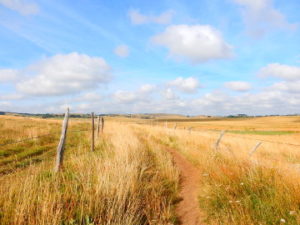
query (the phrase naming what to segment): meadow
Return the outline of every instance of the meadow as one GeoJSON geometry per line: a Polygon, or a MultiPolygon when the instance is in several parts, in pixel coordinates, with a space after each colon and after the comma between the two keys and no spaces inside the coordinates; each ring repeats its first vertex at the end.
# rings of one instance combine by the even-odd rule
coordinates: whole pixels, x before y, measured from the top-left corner
{"type": "Polygon", "coordinates": [[[59,173],[54,173],[55,153],[58,142],[62,119],[45,119],[28,117],[0,116],[0,224],[117,224],[121,225],[158,224],[250,224],[300,224],[300,116],[243,118],[211,118],[161,117],[149,119],[118,117],[106,117],[105,130],[96,139],[94,153],[90,149],[90,119],[70,119],[66,145],[64,167],[59,173]],[[226,130],[217,149],[215,144],[221,132],[226,130]],[[32,137],[39,137],[25,142],[10,143],[32,137]],[[183,211],[188,207],[193,207],[195,214],[183,211]],[[253,153],[249,154],[260,141],[261,145],[253,153]]]}

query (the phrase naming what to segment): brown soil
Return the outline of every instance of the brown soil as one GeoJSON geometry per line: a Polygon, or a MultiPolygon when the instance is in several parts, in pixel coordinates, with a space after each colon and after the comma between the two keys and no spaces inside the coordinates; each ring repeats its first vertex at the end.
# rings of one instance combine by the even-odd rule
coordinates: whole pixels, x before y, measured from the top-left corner
{"type": "Polygon", "coordinates": [[[198,169],[194,166],[180,154],[175,150],[167,147],[165,148],[173,157],[174,161],[180,172],[181,179],[180,186],[181,184],[180,197],[183,200],[178,203],[176,208],[176,212],[182,225],[198,225],[203,224],[201,221],[201,217],[199,205],[197,198],[199,187],[200,173],[198,169]]]}

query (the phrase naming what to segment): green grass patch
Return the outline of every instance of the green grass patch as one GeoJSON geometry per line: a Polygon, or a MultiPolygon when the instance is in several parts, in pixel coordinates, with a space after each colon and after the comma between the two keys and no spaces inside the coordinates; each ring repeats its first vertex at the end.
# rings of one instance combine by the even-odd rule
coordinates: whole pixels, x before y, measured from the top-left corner
{"type": "Polygon", "coordinates": [[[239,134],[250,135],[248,134],[253,135],[287,135],[291,134],[300,133],[296,131],[263,131],[247,130],[236,130],[234,131],[227,131],[230,133],[239,134]]]}

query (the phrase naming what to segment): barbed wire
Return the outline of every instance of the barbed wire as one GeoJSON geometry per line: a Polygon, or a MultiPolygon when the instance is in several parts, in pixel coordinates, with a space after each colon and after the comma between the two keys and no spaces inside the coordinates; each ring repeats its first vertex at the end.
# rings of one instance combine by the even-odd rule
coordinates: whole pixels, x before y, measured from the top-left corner
{"type": "Polygon", "coordinates": [[[9,145],[15,144],[28,141],[36,139],[43,137],[49,136],[55,134],[53,133],[48,133],[48,134],[36,136],[34,137],[27,138],[20,140],[6,143],[2,144],[0,144],[0,147],[4,146],[9,145]]]}
{"type": "MultiPolygon", "coordinates": [[[[231,134],[227,132],[226,131],[226,136],[236,137],[236,138],[252,140],[260,141],[270,143],[276,144],[287,145],[296,147],[300,147],[300,144],[289,143],[285,142],[281,142],[273,141],[262,139],[246,137],[243,137],[239,135],[235,134],[231,134]]],[[[193,130],[193,132],[219,132],[222,130],[193,130]]],[[[179,130],[186,130],[184,129],[176,128],[179,130]]],[[[158,126],[163,128],[165,127],[162,126],[158,126]]],[[[146,125],[150,125],[152,124],[148,124],[146,125]]],[[[169,129],[173,129],[171,128],[169,127],[169,129]]],[[[141,124],[143,123],[138,123],[141,124]]]]}
{"type": "Polygon", "coordinates": [[[246,137],[239,136],[237,135],[227,134],[227,136],[235,137],[243,139],[253,140],[265,142],[276,144],[287,145],[293,146],[300,147],[300,144],[289,143],[285,142],[279,142],[267,140],[254,138],[246,137]]]}
{"type": "MultiPolygon", "coordinates": [[[[244,137],[240,135],[234,134],[233,134],[226,132],[226,136],[236,137],[237,138],[249,140],[261,141],[264,142],[276,144],[287,145],[298,147],[300,147],[300,144],[289,143],[285,142],[281,142],[273,141],[262,139],[248,137],[244,137]]],[[[193,131],[200,132],[219,132],[221,131],[215,130],[195,130],[193,131]]]]}
{"type": "MultiPolygon", "coordinates": [[[[252,140],[260,141],[265,142],[277,144],[287,145],[300,147],[300,144],[289,143],[285,142],[280,142],[274,141],[263,139],[254,138],[248,137],[244,137],[240,135],[236,134],[228,133],[231,131],[227,131],[229,132],[226,132],[226,136],[236,137],[236,138],[252,140]]],[[[193,131],[202,132],[221,132],[218,130],[195,130],[193,131]]]]}

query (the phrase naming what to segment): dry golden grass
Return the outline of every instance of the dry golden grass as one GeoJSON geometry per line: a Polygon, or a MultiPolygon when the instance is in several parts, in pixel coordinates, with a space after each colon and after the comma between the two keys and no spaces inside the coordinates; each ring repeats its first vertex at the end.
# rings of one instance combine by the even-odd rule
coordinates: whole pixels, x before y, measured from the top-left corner
{"type": "MultiPolygon", "coordinates": [[[[172,129],[166,129],[162,127],[145,126],[137,125],[142,133],[148,133],[152,140],[159,143],[176,149],[195,165],[202,175],[201,186],[199,190],[199,203],[207,217],[206,220],[208,224],[278,224],[282,223],[291,224],[300,224],[300,212],[299,208],[300,202],[300,158],[299,147],[272,143],[263,143],[254,154],[251,158],[248,153],[255,145],[257,141],[250,139],[245,139],[248,137],[264,139],[266,135],[239,135],[225,134],[222,140],[218,151],[215,151],[214,144],[220,133],[218,132],[189,132],[188,130],[172,129]]],[[[289,141],[292,143],[296,143],[296,136],[292,135],[269,135],[267,140],[276,141],[289,141]]],[[[266,124],[263,126],[274,126],[271,124],[266,124]]]]}
{"type": "MultiPolygon", "coordinates": [[[[174,223],[176,219],[174,213],[174,203],[177,194],[178,174],[172,163],[170,156],[158,149],[156,144],[148,142],[146,137],[137,136],[131,127],[109,121],[106,125],[104,136],[96,141],[96,152],[91,152],[87,142],[89,134],[74,137],[77,141],[68,139],[69,145],[67,145],[64,169],[61,173],[55,175],[52,171],[54,163],[53,159],[45,160],[38,164],[32,164],[25,169],[0,177],[0,224],[33,224],[40,225],[47,224],[51,225],[58,224],[117,224],[121,225],[128,224],[165,224],[174,223]],[[69,147],[76,143],[76,147],[69,147]]],[[[47,122],[42,121],[43,126],[48,126],[47,122]]]]}
{"type": "MultiPolygon", "coordinates": [[[[177,222],[174,210],[178,189],[178,173],[172,162],[170,155],[163,150],[165,145],[175,149],[195,165],[201,175],[199,194],[199,204],[207,224],[228,224],[232,225],[245,224],[260,224],[264,225],[281,224],[300,224],[300,146],[284,145],[275,142],[300,144],[299,131],[299,117],[276,117],[216,120],[199,122],[183,120],[169,123],[166,129],[164,121],[156,122],[152,120],[134,119],[118,117],[107,119],[104,136],[96,141],[96,152],[90,152],[90,132],[69,134],[66,147],[65,168],[61,174],[53,174],[54,156],[58,136],[35,141],[27,145],[20,145],[0,150],[0,169],[12,168],[7,174],[0,177],[0,224],[115,224],[124,225],[153,224],[172,224],[177,222]],[[48,153],[37,164],[35,150],[53,144],[48,153]],[[214,145],[222,130],[227,130],[217,152],[214,145]],[[249,153],[259,140],[263,143],[250,158],[249,153]],[[9,157],[17,159],[1,166],[9,157]],[[29,163],[22,167],[15,166],[25,161],[29,163]],[[192,132],[184,128],[193,127],[192,132]],[[177,130],[173,129],[177,122],[177,130]],[[155,123],[159,126],[150,126],[155,123]]],[[[50,120],[7,117],[0,117],[0,132],[0,144],[11,141],[55,131],[59,132],[61,120],[50,120]]],[[[89,126],[89,120],[71,120],[70,130],[85,129],[89,126]]]]}
{"type": "MultiPolygon", "coordinates": [[[[5,116],[1,116],[0,121],[0,174],[9,173],[19,168],[23,168],[29,165],[33,162],[39,162],[53,158],[59,138],[61,124],[61,120],[55,119],[48,120],[36,118],[5,116]],[[19,142],[15,144],[9,144],[13,142],[19,142]],[[23,142],[21,141],[25,139],[30,139],[23,142]],[[38,137],[40,138],[31,139],[34,137],[38,137]]],[[[70,122],[68,147],[80,147],[80,137],[87,134],[72,132],[79,130],[87,130],[91,126],[86,122],[88,121],[71,119],[70,122]]]]}

